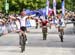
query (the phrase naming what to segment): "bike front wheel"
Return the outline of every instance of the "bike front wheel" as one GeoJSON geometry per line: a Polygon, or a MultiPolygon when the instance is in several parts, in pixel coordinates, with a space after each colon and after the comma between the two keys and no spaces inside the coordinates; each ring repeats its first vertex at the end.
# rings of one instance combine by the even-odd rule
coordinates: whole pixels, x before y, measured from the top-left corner
{"type": "Polygon", "coordinates": [[[27,41],[26,37],[27,36],[21,36],[21,52],[25,51],[26,39],[27,41]]]}
{"type": "Polygon", "coordinates": [[[59,36],[62,43],[63,41],[63,32],[60,32],[60,35],[59,36]]]}

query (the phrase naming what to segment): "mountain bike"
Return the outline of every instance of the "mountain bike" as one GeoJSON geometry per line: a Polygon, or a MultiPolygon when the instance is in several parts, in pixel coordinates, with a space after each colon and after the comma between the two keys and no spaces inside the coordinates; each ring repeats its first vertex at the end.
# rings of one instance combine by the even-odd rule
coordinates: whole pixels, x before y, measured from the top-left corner
{"type": "Polygon", "coordinates": [[[64,29],[59,27],[59,36],[62,43],[63,41],[64,29]]]}
{"type": "Polygon", "coordinates": [[[26,34],[22,33],[21,32],[20,38],[20,42],[21,48],[21,52],[25,51],[25,47],[27,39],[26,34]]]}

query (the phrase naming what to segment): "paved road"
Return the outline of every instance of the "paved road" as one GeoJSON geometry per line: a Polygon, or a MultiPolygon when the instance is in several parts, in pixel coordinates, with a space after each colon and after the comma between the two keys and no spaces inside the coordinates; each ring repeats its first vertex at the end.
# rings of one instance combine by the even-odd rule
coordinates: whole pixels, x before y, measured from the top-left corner
{"type": "Polygon", "coordinates": [[[53,26],[52,29],[48,29],[48,33],[47,40],[43,41],[42,39],[42,35],[40,27],[39,29],[30,29],[30,33],[26,34],[28,35],[27,39],[28,37],[28,42],[26,46],[26,51],[23,53],[20,52],[20,47],[18,43],[19,42],[19,38],[17,33],[12,33],[5,35],[1,37],[0,38],[0,55],[75,55],[75,34],[72,32],[74,31],[73,26],[73,25],[71,24],[67,25],[67,27],[65,29],[64,41],[65,42],[61,43],[58,35],[57,28],[56,30],[53,26]]]}

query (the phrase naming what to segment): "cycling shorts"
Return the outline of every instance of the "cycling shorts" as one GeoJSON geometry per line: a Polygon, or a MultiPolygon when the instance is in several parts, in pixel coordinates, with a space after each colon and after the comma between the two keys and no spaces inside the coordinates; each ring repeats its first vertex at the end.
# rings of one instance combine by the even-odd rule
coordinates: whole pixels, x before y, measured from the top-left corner
{"type": "Polygon", "coordinates": [[[21,30],[25,32],[27,30],[26,27],[22,26],[21,28],[20,26],[20,30],[21,30]]]}

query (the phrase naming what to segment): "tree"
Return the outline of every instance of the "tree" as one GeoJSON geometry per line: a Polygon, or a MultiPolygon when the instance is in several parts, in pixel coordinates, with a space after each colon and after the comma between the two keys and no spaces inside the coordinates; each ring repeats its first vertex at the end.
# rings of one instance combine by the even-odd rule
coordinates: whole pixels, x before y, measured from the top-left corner
{"type": "MultiPolygon", "coordinates": [[[[46,0],[8,0],[9,6],[9,12],[12,12],[10,11],[14,12],[18,12],[24,8],[27,9],[35,10],[46,7],[46,0]]],[[[66,9],[74,11],[75,9],[75,0],[65,0],[65,5],[66,9]]],[[[4,5],[5,1],[6,0],[0,0],[0,10],[4,11],[4,9],[5,3],[4,5]]],[[[61,7],[61,0],[56,0],[57,2],[57,9],[60,9],[61,7]]],[[[53,5],[53,0],[49,0],[50,2],[50,6],[52,9],[53,5]]]]}

